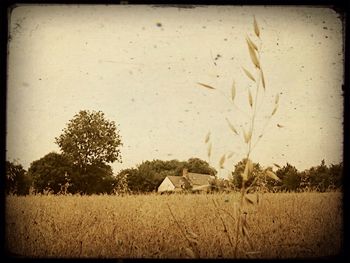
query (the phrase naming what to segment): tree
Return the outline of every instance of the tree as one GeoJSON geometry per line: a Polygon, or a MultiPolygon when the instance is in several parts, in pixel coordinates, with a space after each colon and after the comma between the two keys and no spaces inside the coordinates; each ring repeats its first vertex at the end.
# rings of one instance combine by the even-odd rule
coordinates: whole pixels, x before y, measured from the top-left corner
{"type": "MultiPolygon", "coordinates": [[[[241,189],[243,180],[242,175],[244,171],[246,164],[246,158],[243,158],[242,160],[238,162],[235,166],[235,168],[232,174],[232,182],[235,188],[241,189]]],[[[262,172],[263,172],[261,167],[259,163],[253,163],[253,169],[251,173],[249,173],[249,176],[247,181],[245,184],[246,187],[249,187],[252,183],[255,177],[261,176],[262,172]]]]}
{"type": "Polygon", "coordinates": [[[21,164],[17,164],[13,162],[7,161],[6,162],[6,193],[8,194],[10,193],[20,195],[25,195],[29,193],[29,190],[31,182],[30,178],[26,173],[25,169],[23,168],[21,164]]]}
{"type": "Polygon", "coordinates": [[[133,168],[129,168],[127,169],[121,170],[116,177],[117,177],[116,186],[117,189],[122,187],[126,188],[125,186],[122,178],[126,178],[127,188],[128,189],[132,192],[143,192],[145,188],[144,186],[144,182],[142,176],[141,177],[137,169],[133,168]]]}
{"type": "Polygon", "coordinates": [[[296,168],[288,163],[285,166],[281,168],[276,171],[276,175],[282,180],[282,188],[287,190],[290,191],[295,191],[300,186],[302,179],[300,174],[296,168]]]}
{"type": "Polygon", "coordinates": [[[63,134],[56,138],[56,142],[62,151],[64,155],[68,157],[73,163],[81,169],[85,170],[88,166],[97,165],[104,163],[112,163],[115,161],[121,161],[121,157],[119,148],[122,144],[119,132],[114,121],[109,121],[105,119],[103,111],[92,111],[82,110],[68,123],[67,128],[63,129],[63,134]]]}
{"type": "Polygon", "coordinates": [[[33,181],[34,187],[36,191],[42,193],[46,190],[50,190],[54,193],[59,193],[64,185],[71,182],[74,177],[74,169],[71,162],[67,157],[57,153],[51,152],[40,159],[35,161],[31,163],[28,173],[33,181]]]}
{"type": "Polygon", "coordinates": [[[342,170],[342,163],[341,163],[337,165],[332,165],[331,167],[327,167],[324,160],[322,160],[320,165],[316,166],[318,167],[313,167],[309,169],[308,174],[310,182],[310,185],[315,188],[322,192],[326,191],[328,187],[332,186],[339,187],[341,186],[342,170]]]}
{"type": "Polygon", "coordinates": [[[335,186],[336,188],[340,188],[342,186],[343,170],[343,164],[342,162],[338,164],[331,164],[329,168],[329,175],[331,178],[331,184],[335,186]]]}
{"type": "Polygon", "coordinates": [[[189,172],[205,174],[209,174],[213,176],[218,172],[212,167],[210,167],[209,163],[205,161],[198,158],[189,158],[187,162],[186,169],[187,167],[189,172]]]}
{"type": "Polygon", "coordinates": [[[103,193],[108,194],[112,194],[116,180],[116,179],[113,175],[113,171],[111,166],[101,163],[99,164],[91,165],[87,166],[85,171],[83,174],[78,172],[74,173],[72,177],[70,192],[75,193],[81,193],[90,195],[93,194],[99,194],[103,193]]]}
{"type": "Polygon", "coordinates": [[[103,112],[99,111],[92,111],[82,110],[77,114],[69,122],[61,135],[55,139],[63,154],[66,157],[71,161],[76,171],[72,179],[72,191],[86,194],[103,193],[112,193],[115,182],[115,177],[113,176],[112,169],[108,164],[117,161],[121,162],[121,154],[119,148],[122,144],[118,129],[114,121],[110,121],[106,119],[103,112]]]}

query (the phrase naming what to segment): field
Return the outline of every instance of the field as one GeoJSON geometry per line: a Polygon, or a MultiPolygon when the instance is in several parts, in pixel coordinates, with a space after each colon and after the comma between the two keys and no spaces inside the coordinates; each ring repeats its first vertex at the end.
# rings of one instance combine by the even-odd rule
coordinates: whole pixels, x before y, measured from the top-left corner
{"type": "MultiPolygon", "coordinates": [[[[77,257],[138,258],[188,258],[193,256],[188,241],[183,233],[188,233],[192,237],[200,258],[231,258],[235,257],[233,247],[236,243],[235,210],[239,194],[202,194],[192,195],[180,194],[164,196],[152,194],[152,195],[104,196],[30,196],[24,197],[8,196],[6,200],[6,248],[12,253],[28,257],[58,257],[73,258],[77,257]]],[[[342,204],[342,194],[338,192],[329,193],[294,193],[260,194],[258,204],[244,206],[253,250],[247,252],[244,235],[239,234],[237,258],[302,258],[332,256],[341,252],[343,239],[342,204]]],[[[251,194],[250,198],[256,201],[256,194],[251,194]]]]}

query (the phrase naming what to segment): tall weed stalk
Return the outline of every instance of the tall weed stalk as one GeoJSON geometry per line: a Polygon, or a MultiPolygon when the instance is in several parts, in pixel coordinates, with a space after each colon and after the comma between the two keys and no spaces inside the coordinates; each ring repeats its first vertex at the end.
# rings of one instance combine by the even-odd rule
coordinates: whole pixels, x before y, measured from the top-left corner
{"type": "MultiPolygon", "coordinates": [[[[259,252],[254,250],[253,245],[251,241],[247,219],[247,214],[244,210],[244,205],[252,205],[256,204],[246,195],[251,187],[257,183],[258,176],[255,177],[252,183],[248,188],[246,184],[253,171],[253,163],[251,159],[251,153],[264,134],[265,130],[271,119],[277,112],[279,105],[279,93],[276,94],[274,104],[260,134],[256,131],[256,120],[258,113],[257,108],[260,92],[266,92],[267,86],[261,61],[262,41],[260,28],[254,16],[253,24],[254,34],[254,40],[246,34],[246,41],[249,55],[254,71],[252,71],[242,66],[242,71],[249,81],[254,82],[255,89],[247,88],[247,106],[250,112],[249,127],[242,128],[241,133],[228,118],[225,118],[229,128],[234,136],[241,136],[246,147],[245,162],[245,168],[241,175],[242,179],[242,184],[240,188],[240,197],[238,203],[238,213],[234,213],[235,223],[235,235],[234,242],[230,241],[232,237],[228,236],[231,245],[233,245],[234,257],[238,256],[238,247],[241,237],[249,247],[245,254],[247,256],[252,255],[259,252]]],[[[210,163],[212,150],[212,143],[210,139],[211,134],[209,131],[205,139],[207,146],[207,155],[210,163]]],[[[235,103],[236,95],[236,86],[234,81],[231,88],[231,96],[229,99],[235,108],[242,112],[235,103]]],[[[270,166],[264,170],[264,175],[276,180],[280,180],[270,166]]],[[[219,161],[220,170],[224,168],[224,164],[226,160],[232,157],[232,151],[231,153],[222,155],[219,161]]],[[[221,92],[211,85],[199,82],[199,86],[212,90],[221,92]]],[[[225,223],[223,222],[225,229],[226,229],[225,223]]],[[[257,203],[259,199],[257,195],[257,203]]]]}

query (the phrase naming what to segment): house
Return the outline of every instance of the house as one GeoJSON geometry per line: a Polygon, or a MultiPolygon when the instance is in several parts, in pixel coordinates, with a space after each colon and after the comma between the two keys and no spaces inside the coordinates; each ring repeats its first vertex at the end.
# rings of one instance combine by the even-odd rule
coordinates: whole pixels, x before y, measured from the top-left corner
{"type": "Polygon", "coordinates": [[[167,176],[159,186],[158,188],[158,192],[162,193],[163,192],[178,192],[186,190],[199,191],[206,191],[210,186],[210,181],[215,178],[214,177],[208,174],[191,173],[186,169],[183,170],[183,175],[181,176],[167,176]]]}

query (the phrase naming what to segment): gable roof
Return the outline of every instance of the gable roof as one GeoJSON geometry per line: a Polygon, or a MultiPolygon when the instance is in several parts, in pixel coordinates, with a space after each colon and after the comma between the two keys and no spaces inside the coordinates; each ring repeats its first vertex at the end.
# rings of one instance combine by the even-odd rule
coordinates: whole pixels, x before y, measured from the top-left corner
{"type": "Polygon", "coordinates": [[[190,185],[187,179],[182,176],[167,176],[168,179],[169,177],[169,179],[173,184],[176,188],[181,188],[182,185],[186,187],[186,188],[190,185]]]}
{"type": "Polygon", "coordinates": [[[210,181],[212,178],[212,176],[208,174],[204,174],[194,173],[189,172],[188,174],[187,172],[187,176],[190,181],[193,185],[208,185],[210,181]]]}

